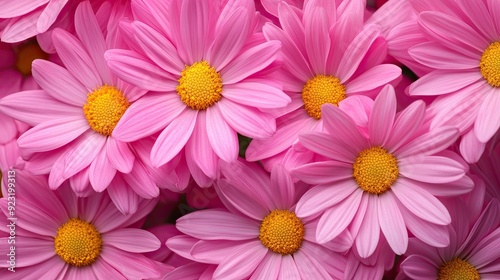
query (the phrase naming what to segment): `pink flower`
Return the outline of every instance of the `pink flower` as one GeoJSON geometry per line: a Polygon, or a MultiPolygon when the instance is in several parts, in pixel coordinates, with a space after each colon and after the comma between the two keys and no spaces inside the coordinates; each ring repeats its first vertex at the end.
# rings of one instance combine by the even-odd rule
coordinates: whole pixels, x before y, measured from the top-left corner
{"type": "Polygon", "coordinates": [[[497,249],[500,245],[500,218],[498,214],[500,210],[500,204],[497,199],[493,199],[482,211],[482,197],[470,200],[469,205],[463,200],[456,200],[451,202],[449,208],[452,214],[453,222],[448,227],[450,231],[450,245],[444,248],[435,248],[414,238],[410,238],[409,248],[405,256],[407,257],[401,264],[401,270],[398,279],[440,279],[498,279],[500,275],[498,266],[500,262],[500,253],[497,249]],[[480,215],[476,215],[476,211],[471,206],[478,209],[480,215]]]}
{"type": "Polygon", "coordinates": [[[282,83],[285,91],[293,101],[286,107],[273,112],[277,117],[277,131],[272,137],[264,139],[253,139],[246,152],[246,160],[253,161],[268,159],[277,162],[281,160],[292,145],[298,141],[298,133],[308,131],[323,131],[323,121],[321,115],[321,105],[326,104],[333,104],[352,115],[358,124],[365,125],[372,101],[367,96],[375,95],[387,83],[396,82],[401,75],[401,68],[391,64],[380,64],[386,58],[386,44],[380,37],[380,30],[373,25],[363,26],[363,13],[366,5],[363,0],[345,1],[337,8],[333,1],[312,1],[307,1],[302,12],[284,2],[279,3],[279,18],[282,28],[268,23],[262,28],[267,40],[279,40],[282,44],[283,67],[276,73],[274,78],[282,83]]]}
{"type": "Polygon", "coordinates": [[[232,164],[221,163],[221,172],[224,177],[216,182],[218,194],[229,210],[217,209],[203,210],[191,213],[177,220],[176,227],[186,235],[171,238],[166,242],[169,248],[185,257],[201,262],[219,265],[213,274],[214,279],[243,279],[250,277],[257,279],[342,279],[346,260],[343,255],[330,250],[343,252],[351,247],[350,233],[345,232],[335,240],[323,246],[317,244],[315,238],[317,219],[313,216],[300,219],[294,214],[294,206],[304,189],[297,188],[283,167],[277,165],[271,173],[271,177],[256,164],[239,161],[232,164]]]}
{"type": "Polygon", "coordinates": [[[397,254],[405,253],[408,242],[408,234],[407,229],[424,242],[441,247],[448,245],[449,239],[443,227],[451,222],[447,209],[435,196],[453,196],[469,192],[473,187],[473,182],[466,176],[467,166],[457,155],[445,149],[455,141],[458,135],[458,129],[451,127],[444,127],[424,133],[420,132],[424,116],[425,107],[423,102],[415,102],[397,115],[395,94],[392,86],[386,86],[375,100],[368,124],[368,135],[361,134],[352,119],[338,107],[331,105],[324,105],[322,111],[326,132],[309,133],[299,136],[300,142],[307,148],[327,158],[326,161],[310,163],[292,170],[292,174],[307,183],[316,185],[301,198],[296,207],[297,217],[303,217],[322,213],[316,233],[316,239],[321,243],[327,242],[348,228],[355,239],[355,245],[360,256],[365,258],[371,255],[378,246],[381,231],[392,249],[397,254]]]}
{"type": "Polygon", "coordinates": [[[477,161],[484,149],[484,143],[488,142],[498,130],[500,126],[500,115],[498,111],[500,104],[500,75],[497,69],[497,62],[500,55],[500,33],[495,30],[500,30],[500,22],[496,20],[499,5],[497,1],[444,1],[418,11],[418,24],[420,32],[426,37],[427,41],[414,46],[409,49],[409,54],[418,62],[434,70],[423,76],[410,86],[409,94],[419,96],[436,95],[440,97],[428,108],[434,115],[431,128],[447,125],[457,126],[467,139],[462,140],[461,151],[468,150],[475,152],[476,156],[469,156],[465,158],[471,162],[477,161]]]}
{"type": "Polygon", "coordinates": [[[500,173],[497,171],[500,170],[500,145],[491,145],[491,144],[487,146],[486,152],[482,156],[480,160],[475,164],[471,164],[470,167],[472,173],[480,177],[484,182],[486,186],[486,192],[488,197],[495,198],[500,200],[500,173]]]}
{"type": "Polygon", "coordinates": [[[130,43],[135,51],[123,50],[110,50],[106,54],[109,66],[119,76],[130,83],[155,92],[147,95],[132,104],[116,127],[113,136],[120,141],[135,141],[157,132],[161,132],[152,149],[151,160],[154,166],[160,166],[167,163],[180,153],[185,154],[189,169],[197,183],[202,186],[209,186],[216,176],[219,158],[227,162],[235,161],[238,155],[238,133],[254,138],[270,137],[275,132],[275,120],[271,114],[262,112],[263,109],[283,107],[290,102],[289,97],[281,91],[280,86],[265,76],[276,67],[275,60],[281,45],[278,41],[264,42],[263,34],[254,32],[259,28],[253,0],[223,2],[209,6],[207,1],[176,0],[165,3],[154,1],[134,2],[133,8],[137,20],[131,23],[122,22],[124,29],[129,30],[130,43]]]}
{"type": "MultiPolygon", "coordinates": [[[[67,184],[56,191],[52,191],[48,188],[46,176],[33,177],[26,172],[16,170],[16,174],[15,243],[8,243],[8,237],[0,237],[0,248],[3,252],[10,252],[10,246],[15,246],[16,250],[15,275],[5,269],[0,270],[0,274],[3,279],[55,279],[59,278],[84,279],[140,279],[160,276],[155,264],[140,253],[157,250],[160,246],[159,240],[151,233],[131,226],[138,223],[154,206],[154,200],[142,200],[138,211],[132,215],[122,215],[112,204],[109,197],[104,194],[95,194],[86,198],[77,198],[67,184]]],[[[12,222],[8,204],[9,200],[5,197],[0,200],[1,215],[0,220],[6,225],[12,222]]],[[[2,253],[0,257],[0,267],[5,268],[9,266],[7,253],[2,253]]],[[[0,230],[9,234],[9,227],[3,226],[0,230]]]]}

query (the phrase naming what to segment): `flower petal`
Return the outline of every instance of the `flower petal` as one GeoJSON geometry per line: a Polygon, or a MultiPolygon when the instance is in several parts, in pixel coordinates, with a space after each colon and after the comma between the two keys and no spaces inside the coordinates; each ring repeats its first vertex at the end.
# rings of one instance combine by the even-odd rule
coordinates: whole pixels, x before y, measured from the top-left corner
{"type": "Polygon", "coordinates": [[[122,250],[126,252],[137,253],[151,252],[157,250],[161,247],[161,244],[157,237],[152,233],[148,231],[142,229],[130,228],[120,228],[106,233],[102,235],[103,243],[108,244],[122,250]]]}
{"type": "Polygon", "coordinates": [[[396,99],[395,92],[393,87],[387,84],[382,90],[375,100],[372,111],[370,116],[369,123],[370,143],[375,146],[383,146],[386,142],[388,138],[392,131],[393,126],[396,113],[396,99]]]}
{"type": "Polygon", "coordinates": [[[458,180],[464,176],[465,174],[464,166],[458,162],[450,158],[441,156],[416,156],[414,157],[400,159],[398,167],[399,169],[399,173],[405,177],[419,181],[437,184],[438,183],[450,183],[458,180]]]}
{"type": "Polygon", "coordinates": [[[227,162],[232,162],[236,160],[238,156],[239,146],[238,141],[237,134],[229,125],[225,120],[222,115],[218,106],[213,107],[207,108],[206,113],[206,126],[208,138],[210,142],[211,146],[216,154],[223,160],[227,162]]]}
{"type": "Polygon", "coordinates": [[[284,107],[291,102],[291,98],[278,88],[262,83],[250,81],[240,82],[236,84],[224,86],[223,96],[239,104],[260,108],[279,108],[284,107]]]}
{"type": "Polygon", "coordinates": [[[474,124],[474,131],[479,141],[485,143],[489,141],[495,134],[498,130],[500,126],[500,115],[497,110],[500,106],[500,91],[496,89],[493,89],[488,93],[483,101],[478,113],[477,118],[474,124]]]}
{"type": "Polygon", "coordinates": [[[396,254],[401,255],[406,252],[408,245],[408,234],[403,217],[394,197],[390,191],[388,191],[382,195],[378,196],[378,211],[379,221],[380,227],[389,244],[391,248],[396,254]]]}
{"type": "Polygon", "coordinates": [[[220,111],[225,120],[234,130],[243,135],[252,138],[268,138],[274,134],[276,130],[276,122],[273,116],[270,114],[262,112],[254,108],[237,104],[229,100],[222,100],[214,106],[219,106],[220,111]]]}

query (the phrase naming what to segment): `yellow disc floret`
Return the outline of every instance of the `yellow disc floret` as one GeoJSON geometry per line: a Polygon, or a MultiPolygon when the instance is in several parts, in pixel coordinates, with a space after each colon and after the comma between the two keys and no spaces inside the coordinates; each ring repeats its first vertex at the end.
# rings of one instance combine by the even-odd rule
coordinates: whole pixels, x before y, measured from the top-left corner
{"type": "Polygon", "coordinates": [[[483,53],[480,60],[480,71],[483,77],[491,86],[496,87],[500,87],[500,42],[493,42],[483,53]]]}
{"type": "Polygon", "coordinates": [[[102,240],[101,235],[93,225],[85,221],[83,221],[77,218],[73,218],[59,227],[54,241],[56,254],[60,256],[65,262],[71,265],[79,267],[90,265],[96,261],[100,254],[102,246],[102,240]]]}
{"type": "Polygon", "coordinates": [[[90,126],[94,131],[106,136],[110,136],[114,128],[129,106],[130,104],[120,90],[113,86],[105,85],[88,94],[86,104],[83,106],[84,114],[90,126]]]}
{"type": "Polygon", "coordinates": [[[346,98],[345,85],[341,84],[340,80],[333,76],[317,75],[313,78],[308,80],[304,86],[302,92],[302,99],[304,103],[305,109],[310,116],[316,119],[321,119],[321,106],[328,103],[338,106],[338,103],[346,98]]]}
{"type": "Polygon", "coordinates": [[[206,61],[200,61],[188,66],[181,72],[181,76],[178,81],[179,85],[175,88],[181,99],[181,101],[194,110],[204,110],[213,105],[222,98],[222,79],[220,73],[206,61]]]}
{"type": "Polygon", "coordinates": [[[259,238],[263,245],[272,251],[283,255],[292,254],[300,248],[304,237],[305,231],[304,226],[299,218],[294,213],[287,210],[274,210],[265,217],[261,224],[259,238]]]}
{"type": "Polygon", "coordinates": [[[396,158],[381,147],[373,147],[361,151],[357,157],[353,165],[353,175],[354,179],[360,188],[369,193],[374,194],[381,194],[389,189],[398,177],[399,172],[396,158]]]}
{"type": "Polygon", "coordinates": [[[24,75],[26,76],[31,75],[32,63],[35,59],[47,59],[48,55],[40,48],[36,41],[30,41],[18,47],[17,52],[16,69],[24,75]]]}
{"type": "Polygon", "coordinates": [[[478,273],[477,269],[468,262],[460,258],[456,258],[448,262],[443,263],[439,268],[438,276],[438,280],[479,280],[480,278],[479,271],[478,273]]]}

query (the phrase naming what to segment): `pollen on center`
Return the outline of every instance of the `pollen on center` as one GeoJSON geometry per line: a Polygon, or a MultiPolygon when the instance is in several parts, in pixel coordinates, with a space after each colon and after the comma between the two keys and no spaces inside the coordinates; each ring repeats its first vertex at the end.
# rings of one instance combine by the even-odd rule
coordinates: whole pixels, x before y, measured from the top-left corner
{"type": "Polygon", "coordinates": [[[496,87],[500,87],[500,42],[492,42],[486,49],[483,53],[480,60],[480,72],[483,77],[491,86],[496,87]]]}
{"type": "Polygon", "coordinates": [[[479,271],[478,273],[477,269],[468,262],[460,258],[456,258],[448,262],[444,262],[439,268],[438,276],[437,280],[457,280],[455,279],[479,280],[480,278],[479,271]]]}
{"type": "Polygon", "coordinates": [[[300,249],[302,242],[304,238],[305,230],[303,223],[294,213],[287,210],[274,210],[265,217],[261,224],[259,238],[263,245],[272,251],[283,255],[292,254],[300,249]]]}
{"type": "Polygon", "coordinates": [[[181,99],[181,101],[194,110],[204,110],[215,104],[217,102],[222,98],[222,86],[223,88],[222,79],[220,73],[206,61],[200,61],[188,66],[181,72],[181,76],[178,81],[179,83],[176,89],[181,99]]]}
{"type": "Polygon", "coordinates": [[[316,75],[316,76],[308,80],[304,86],[302,92],[302,100],[303,100],[306,112],[312,117],[319,120],[321,117],[321,106],[328,103],[338,106],[339,102],[346,98],[346,87],[341,83],[339,79],[333,76],[321,75],[316,75]]]}
{"type": "Polygon", "coordinates": [[[399,176],[399,171],[396,158],[382,147],[373,147],[364,150],[359,153],[353,165],[353,178],[361,189],[372,194],[381,194],[389,189],[399,176]]]}

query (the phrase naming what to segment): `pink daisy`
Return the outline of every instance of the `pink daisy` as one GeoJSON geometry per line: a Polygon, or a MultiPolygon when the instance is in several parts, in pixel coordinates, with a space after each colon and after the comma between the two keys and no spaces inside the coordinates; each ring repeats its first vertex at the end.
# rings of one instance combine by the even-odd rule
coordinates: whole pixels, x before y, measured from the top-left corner
{"type": "Polygon", "coordinates": [[[167,241],[167,246],[176,252],[195,261],[219,265],[213,275],[213,279],[244,279],[248,277],[254,279],[342,279],[346,261],[343,255],[330,250],[343,252],[351,247],[350,233],[345,232],[335,240],[323,246],[317,244],[315,237],[317,221],[313,216],[300,219],[294,214],[294,206],[301,194],[305,191],[295,186],[289,174],[280,165],[274,168],[270,177],[259,165],[238,161],[232,164],[221,163],[221,172],[224,177],[216,182],[216,189],[228,210],[222,209],[203,210],[188,214],[177,220],[176,227],[187,236],[173,237],[167,241]]]}
{"type": "Polygon", "coordinates": [[[500,146],[498,143],[496,146],[488,145],[486,152],[482,156],[480,160],[475,164],[470,165],[471,172],[476,175],[480,177],[484,182],[486,186],[486,191],[488,196],[500,200],[500,173],[497,171],[500,170],[500,146]]]}
{"type": "MultiPolygon", "coordinates": [[[[16,178],[15,243],[8,243],[8,237],[1,237],[0,249],[4,252],[10,252],[10,246],[15,246],[16,261],[15,266],[15,274],[7,270],[0,270],[0,278],[5,279],[140,279],[160,276],[153,262],[140,253],[157,250],[160,246],[160,242],[152,233],[130,226],[134,224],[140,225],[140,221],[154,206],[154,200],[142,200],[138,211],[132,215],[122,215],[112,204],[109,197],[104,194],[95,194],[86,198],[78,198],[67,185],[53,192],[48,188],[46,176],[33,177],[26,172],[16,170],[16,178]]],[[[11,224],[7,198],[1,198],[0,203],[2,213],[0,219],[4,225],[11,224]]],[[[7,253],[2,253],[0,257],[0,267],[5,268],[10,267],[7,253]]],[[[1,231],[8,233],[9,228],[2,226],[1,231]]]]}
{"type": "Polygon", "coordinates": [[[278,41],[265,42],[262,34],[256,32],[259,16],[255,11],[254,2],[249,0],[239,1],[234,0],[212,6],[205,1],[176,0],[165,3],[147,0],[134,2],[132,7],[138,20],[130,24],[123,23],[135,51],[121,50],[111,50],[105,53],[109,66],[118,76],[131,83],[158,93],[147,95],[132,104],[114,130],[114,138],[123,141],[135,141],[156,132],[161,132],[152,149],[151,160],[154,166],[160,166],[168,162],[182,151],[185,155],[190,170],[199,185],[208,186],[216,175],[219,158],[227,162],[233,162],[238,156],[238,133],[254,138],[270,137],[275,132],[275,118],[271,115],[260,110],[283,107],[290,102],[289,97],[281,91],[280,86],[265,76],[276,67],[274,62],[281,45],[278,41]]]}
{"type": "Polygon", "coordinates": [[[379,64],[386,58],[386,45],[375,25],[363,26],[363,13],[365,9],[364,0],[345,1],[337,7],[332,1],[306,1],[304,11],[298,11],[283,1],[279,5],[279,18],[282,28],[268,23],[262,28],[267,40],[279,40],[282,44],[283,67],[273,77],[283,83],[285,92],[289,95],[292,101],[288,106],[274,112],[278,116],[276,133],[270,138],[252,140],[246,152],[247,161],[255,161],[277,157],[281,159],[292,145],[298,141],[298,133],[306,131],[323,131],[321,108],[322,104],[332,104],[351,114],[359,125],[366,125],[367,117],[371,101],[366,95],[375,95],[383,85],[396,81],[401,75],[401,68],[391,64],[379,64]]]}
{"type": "MultiPolygon", "coordinates": [[[[7,96],[0,101],[0,110],[12,117],[33,126],[18,139],[21,154],[27,161],[25,168],[36,174],[49,174],[49,184],[52,189],[59,187],[64,181],[69,179],[73,190],[81,195],[86,195],[91,191],[101,192],[107,189],[113,201],[123,213],[133,213],[137,207],[138,197],[151,198],[158,196],[159,192],[158,186],[165,185],[161,182],[162,176],[155,176],[148,164],[149,156],[142,160],[141,155],[151,152],[151,142],[145,139],[142,143],[130,144],[114,138],[114,128],[131,103],[143,95],[147,91],[129,84],[121,80],[111,73],[104,58],[104,52],[110,47],[122,46],[114,37],[107,36],[109,41],[105,40],[97,19],[88,2],[83,2],[77,9],[75,16],[76,37],[63,30],[55,30],[53,36],[54,43],[65,68],[48,61],[40,60],[33,61],[33,76],[43,90],[24,91],[7,96]]],[[[168,166],[155,173],[168,175],[175,166],[168,166]]],[[[183,172],[183,188],[187,185],[189,177],[187,172],[183,172]]]]}
{"type": "Polygon", "coordinates": [[[421,11],[418,15],[418,22],[421,32],[427,37],[428,41],[412,47],[409,51],[410,55],[418,62],[434,70],[423,77],[410,86],[410,95],[437,95],[441,96],[431,105],[429,110],[435,114],[430,128],[438,127],[442,125],[452,125],[458,127],[461,133],[465,133],[472,129],[470,137],[478,139],[471,139],[463,149],[472,149],[478,152],[477,160],[484,149],[479,147],[490,140],[500,127],[500,115],[497,110],[500,106],[500,74],[497,62],[500,57],[500,23],[497,19],[497,13],[500,8],[499,2],[482,0],[474,1],[464,1],[445,1],[438,5],[439,9],[421,11]]]}
{"type": "Polygon", "coordinates": [[[449,209],[452,214],[453,222],[448,226],[450,233],[450,246],[443,248],[436,248],[428,245],[415,238],[410,238],[409,248],[406,254],[407,258],[402,262],[400,274],[398,279],[453,279],[500,279],[500,250],[500,218],[498,214],[500,210],[500,204],[497,199],[493,199],[482,211],[482,196],[468,202],[461,199],[457,199],[450,203],[449,209]],[[474,210],[471,206],[479,209],[474,210]]]}
{"type": "Polygon", "coordinates": [[[353,120],[339,108],[328,104],[323,106],[322,111],[326,132],[307,133],[299,136],[300,142],[307,148],[326,157],[326,161],[310,163],[292,170],[292,174],[307,183],[316,185],[301,198],[296,208],[298,218],[322,213],[316,232],[316,239],[321,243],[327,242],[348,228],[353,235],[358,254],[362,257],[369,257],[378,246],[381,230],[392,250],[397,254],[405,253],[408,242],[408,229],[417,237],[427,243],[437,246],[447,246],[449,239],[443,227],[451,222],[449,213],[436,196],[452,196],[469,192],[473,187],[473,182],[465,174],[468,168],[458,155],[444,150],[455,141],[458,135],[458,129],[451,127],[444,127],[425,133],[420,132],[425,110],[425,103],[417,101],[396,115],[396,102],[394,90],[391,86],[386,86],[376,99],[370,116],[367,135],[361,134],[353,120]]]}

